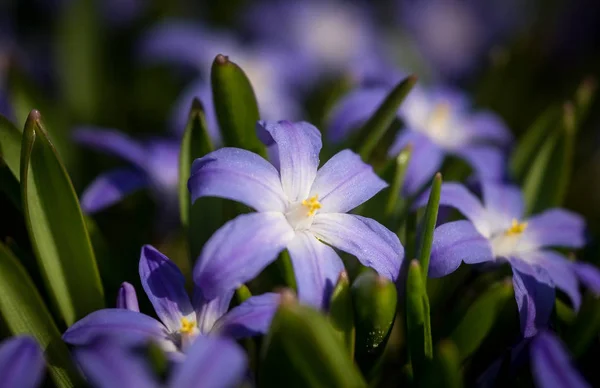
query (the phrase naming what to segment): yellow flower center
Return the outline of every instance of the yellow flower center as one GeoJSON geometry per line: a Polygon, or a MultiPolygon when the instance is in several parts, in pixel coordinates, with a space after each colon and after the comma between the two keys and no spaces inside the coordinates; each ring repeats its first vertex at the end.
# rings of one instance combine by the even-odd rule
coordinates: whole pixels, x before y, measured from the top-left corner
{"type": "Polygon", "coordinates": [[[435,128],[443,128],[450,116],[450,105],[447,103],[438,103],[431,114],[430,119],[430,125],[435,128]]]}
{"type": "Polygon", "coordinates": [[[314,216],[317,210],[321,209],[321,204],[318,200],[318,195],[316,195],[308,199],[306,199],[301,202],[303,206],[304,206],[308,209],[307,216],[314,216]]]}
{"type": "Polygon", "coordinates": [[[528,225],[528,224],[529,223],[525,222],[520,223],[517,219],[513,219],[512,222],[511,226],[505,231],[505,234],[511,236],[518,235],[524,232],[528,225]]]}
{"type": "Polygon", "coordinates": [[[192,334],[196,328],[196,326],[195,322],[191,321],[185,317],[184,317],[182,318],[181,319],[181,327],[180,332],[183,334],[192,334]]]}

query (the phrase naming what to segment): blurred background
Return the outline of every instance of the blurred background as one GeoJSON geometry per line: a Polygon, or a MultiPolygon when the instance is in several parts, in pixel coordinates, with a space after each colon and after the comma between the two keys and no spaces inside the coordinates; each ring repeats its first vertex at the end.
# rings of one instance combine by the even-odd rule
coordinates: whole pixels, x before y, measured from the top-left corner
{"type": "MultiPolygon", "coordinates": [[[[128,164],[121,159],[86,147],[74,135],[80,128],[112,128],[140,140],[158,139],[178,145],[193,98],[198,97],[208,112],[211,108],[210,66],[217,53],[227,55],[247,72],[256,92],[262,116],[267,119],[305,119],[326,132],[328,115],[336,100],[356,86],[395,83],[407,74],[416,74],[422,84],[451,85],[466,91],[475,106],[497,111],[517,138],[550,106],[562,105],[573,97],[582,84],[591,90],[600,76],[600,4],[594,0],[487,0],[290,1],[78,0],[0,0],[0,113],[22,128],[30,109],[38,109],[80,195],[99,174],[128,164]]],[[[118,272],[110,274],[116,284],[125,280],[137,283],[137,262],[141,244],[152,243],[166,251],[176,250],[178,236],[164,210],[173,204],[162,202],[155,192],[140,189],[120,202],[94,213],[94,219],[113,260],[119,263],[118,272]]],[[[600,229],[600,101],[595,98],[578,135],[574,166],[566,206],[584,215],[589,223],[591,243],[585,253],[585,259],[600,264],[598,240],[600,229]]],[[[28,246],[27,233],[19,211],[4,193],[0,192],[0,238],[18,246],[28,246]]],[[[173,157],[151,153],[154,172],[172,167],[173,157]]],[[[207,112],[207,119],[218,143],[218,128],[207,112]]],[[[160,180],[162,185],[170,185],[168,171],[160,180]]]]}

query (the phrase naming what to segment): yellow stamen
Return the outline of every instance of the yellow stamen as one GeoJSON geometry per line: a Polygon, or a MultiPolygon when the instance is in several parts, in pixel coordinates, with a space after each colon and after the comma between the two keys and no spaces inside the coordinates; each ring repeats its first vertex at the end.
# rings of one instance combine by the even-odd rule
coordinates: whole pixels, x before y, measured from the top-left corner
{"type": "Polygon", "coordinates": [[[189,320],[185,317],[181,318],[181,327],[180,332],[184,334],[189,334],[193,333],[195,328],[196,328],[195,322],[189,320]]]}
{"type": "Polygon", "coordinates": [[[448,119],[450,115],[450,105],[447,103],[438,103],[434,109],[430,117],[431,125],[438,126],[442,126],[448,119]]]}
{"type": "Polygon", "coordinates": [[[506,235],[518,235],[524,232],[528,225],[528,224],[529,223],[525,222],[520,223],[517,219],[513,219],[512,222],[511,227],[508,228],[505,232],[506,235]]]}
{"type": "Polygon", "coordinates": [[[318,200],[318,195],[316,195],[306,200],[302,200],[302,205],[308,208],[308,211],[307,216],[314,216],[317,210],[321,208],[321,204],[318,200]]]}

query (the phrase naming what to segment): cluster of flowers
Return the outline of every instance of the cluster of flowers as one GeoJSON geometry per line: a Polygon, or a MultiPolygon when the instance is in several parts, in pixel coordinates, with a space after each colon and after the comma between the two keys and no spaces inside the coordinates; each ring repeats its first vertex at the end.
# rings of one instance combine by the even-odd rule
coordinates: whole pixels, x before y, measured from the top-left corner
{"type": "MultiPolygon", "coordinates": [[[[349,213],[389,186],[367,162],[350,149],[342,150],[321,165],[322,135],[313,124],[294,121],[303,116],[298,103],[303,86],[320,78],[324,72],[341,73],[348,63],[358,64],[350,72],[359,86],[339,100],[328,118],[325,141],[341,145],[374,114],[403,73],[389,67],[378,51],[375,37],[357,8],[322,23],[332,29],[307,37],[307,23],[336,11],[321,5],[297,8],[283,5],[248,13],[248,24],[262,26],[253,33],[270,39],[279,35],[270,19],[285,20],[293,32],[279,42],[257,39],[263,44],[250,49],[232,36],[185,24],[165,24],[147,34],[139,53],[147,62],[167,62],[194,67],[200,74],[175,105],[172,119],[173,137],[141,143],[115,130],[88,127],[75,130],[77,143],[120,157],[132,165],[102,174],[81,195],[81,206],[88,215],[107,208],[139,189],[150,187],[161,209],[161,225],[177,216],[180,138],[191,100],[198,97],[205,107],[208,131],[218,149],[194,161],[187,186],[193,202],[204,197],[219,197],[239,202],[257,211],[240,215],[220,227],[204,245],[193,269],[194,288],[190,298],[182,272],[169,258],[150,245],[143,246],[138,268],[141,284],[159,320],[140,312],[135,288],[127,282],[120,287],[116,308],[97,310],[69,327],[62,339],[73,347],[75,358],[89,381],[100,387],[154,387],[162,384],[144,361],[139,348],[153,342],[166,352],[174,367],[167,384],[174,387],[202,386],[207,387],[231,386],[249,378],[246,355],[235,340],[266,333],[281,300],[280,293],[254,295],[230,310],[236,289],[255,278],[286,249],[293,265],[299,301],[326,313],[334,286],[345,266],[337,250],[345,252],[400,287],[405,250],[398,236],[374,219],[349,213]],[[257,136],[268,148],[269,160],[245,149],[224,147],[213,106],[211,84],[204,73],[217,53],[231,53],[253,84],[264,121],[257,122],[257,136]],[[287,117],[290,121],[270,121],[287,117]]],[[[600,296],[600,271],[592,265],[570,259],[552,248],[578,249],[585,245],[585,224],[581,216],[557,207],[532,216],[525,214],[521,189],[506,181],[507,155],[513,139],[502,121],[492,112],[474,110],[467,96],[452,88],[418,86],[411,91],[396,115],[403,125],[386,156],[393,159],[409,145],[412,151],[402,188],[402,195],[413,200],[411,212],[427,204],[429,184],[448,155],[463,160],[473,170],[469,188],[457,182],[443,183],[439,204],[458,210],[466,219],[441,223],[434,231],[428,277],[442,277],[456,271],[463,262],[487,270],[509,263],[523,337],[532,339],[532,364],[540,386],[550,386],[558,367],[562,378],[572,386],[586,386],[583,380],[567,361],[566,350],[548,328],[557,289],[568,296],[575,311],[581,306],[581,284],[600,296]]],[[[9,386],[34,387],[40,384],[44,362],[40,348],[28,337],[15,337],[0,345],[0,375],[9,386]]]]}

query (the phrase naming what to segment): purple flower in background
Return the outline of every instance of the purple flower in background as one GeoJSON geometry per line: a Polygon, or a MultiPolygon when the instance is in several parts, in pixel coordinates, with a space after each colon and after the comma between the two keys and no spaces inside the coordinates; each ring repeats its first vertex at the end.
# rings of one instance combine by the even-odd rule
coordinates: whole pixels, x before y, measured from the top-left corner
{"type": "Polygon", "coordinates": [[[191,387],[218,388],[235,386],[243,380],[247,365],[246,357],[242,349],[234,342],[228,339],[216,337],[204,337],[194,342],[187,352],[185,360],[174,365],[174,369],[165,384],[161,383],[159,379],[153,374],[146,360],[133,350],[120,345],[110,338],[98,337],[88,344],[78,347],[74,350],[75,357],[87,378],[91,381],[94,387],[103,388],[121,388],[138,387],[151,388],[165,387],[172,388],[191,387]]]}
{"type": "Polygon", "coordinates": [[[164,350],[176,354],[187,353],[188,349],[200,337],[211,334],[240,338],[266,333],[279,302],[279,294],[268,293],[250,298],[240,305],[227,312],[231,300],[233,296],[233,291],[223,293],[210,300],[203,298],[203,284],[196,284],[192,304],[185,288],[185,279],[176,265],[152,246],[146,245],[142,249],[139,267],[140,276],[144,290],[151,302],[160,321],[139,312],[137,298],[131,285],[124,284],[119,292],[118,301],[118,308],[97,310],[74,324],[64,333],[63,338],[65,342],[75,345],[89,344],[94,338],[100,335],[113,337],[126,344],[134,344],[154,339],[164,350]]]}
{"type": "Polygon", "coordinates": [[[304,65],[300,75],[305,82],[311,84],[321,75],[327,73],[339,74],[356,71],[360,72],[365,65],[374,64],[375,60],[368,61],[380,57],[379,38],[375,30],[371,9],[355,3],[332,0],[319,1],[315,0],[296,2],[279,1],[275,0],[253,5],[243,13],[243,22],[249,32],[259,41],[269,45],[285,48],[304,65]],[[282,34],[281,26],[285,26],[285,30],[282,34]]]}
{"type": "Polygon", "coordinates": [[[153,139],[145,142],[137,141],[116,130],[90,127],[80,127],[74,131],[74,139],[78,143],[100,151],[114,155],[130,163],[131,166],[111,170],[97,177],[85,190],[81,196],[81,205],[84,212],[91,214],[104,209],[120,201],[128,195],[143,188],[150,188],[161,212],[161,227],[167,229],[178,224],[178,199],[177,194],[179,155],[180,141],[173,139],[153,139]]]}
{"type": "MultiPolygon", "coordinates": [[[[498,146],[508,144],[511,140],[511,135],[500,118],[488,111],[471,112],[471,107],[466,96],[454,90],[441,88],[435,88],[431,90],[416,87],[410,93],[400,108],[398,114],[403,121],[404,126],[389,151],[389,156],[396,156],[407,144],[412,144],[413,149],[404,184],[404,193],[410,195],[418,193],[440,168],[446,155],[453,155],[466,161],[473,169],[477,177],[482,180],[498,180],[504,174],[505,156],[498,146]]],[[[344,98],[331,113],[329,137],[334,142],[339,142],[345,139],[351,131],[360,127],[376,110],[382,103],[389,92],[388,88],[366,88],[356,90],[344,98]]]]}
{"type": "MultiPolygon", "coordinates": [[[[534,335],[539,328],[546,325],[554,305],[556,287],[566,293],[577,311],[581,303],[580,282],[600,294],[600,271],[591,265],[572,262],[550,247],[581,248],[584,244],[584,221],[580,216],[564,209],[554,208],[528,218],[524,216],[524,204],[520,190],[513,186],[484,182],[482,186],[483,192],[483,204],[461,184],[447,183],[442,186],[440,205],[456,208],[468,219],[443,224],[435,229],[429,271],[429,277],[442,277],[455,271],[463,261],[469,264],[488,262],[508,262],[512,267],[514,289],[521,320],[521,327],[526,338],[534,335]]],[[[420,206],[427,202],[424,196],[416,205],[420,206]]]]}
{"type": "Polygon", "coordinates": [[[463,1],[451,0],[424,0],[420,1],[398,0],[401,27],[405,29],[414,40],[420,52],[439,75],[445,78],[454,79],[469,75],[485,60],[485,56],[489,54],[494,45],[505,43],[509,38],[517,34],[519,30],[528,21],[530,13],[525,3],[517,0],[482,1],[470,0],[463,1]]]}
{"type": "Polygon", "coordinates": [[[42,351],[38,344],[33,338],[26,336],[17,336],[8,339],[0,343],[0,386],[5,387],[34,388],[39,387],[43,377],[45,367],[45,363],[42,351]]]}
{"type": "Polygon", "coordinates": [[[147,33],[140,44],[140,56],[146,63],[166,63],[192,69],[199,77],[186,88],[174,107],[172,119],[172,129],[177,133],[183,132],[192,99],[196,97],[200,99],[205,107],[208,128],[216,145],[220,145],[220,136],[212,101],[212,93],[210,83],[210,71],[213,60],[219,54],[224,54],[241,67],[248,77],[254,89],[262,118],[279,119],[283,117],[298,117],[300,113],[300,103],[294,94],[295,79],[302,65],[287,52],[270,46],[260,46],[243,43],[232,34],[220,31],[214,31],[200,26],[178,22],[170,22],[158,26],[147,33]]]}
{"type": "Polygon", "coordinates": [[[349,150],[340,151],[319,169],[319,153],[322,146],[320,131],[306,122],[258,122],[259,135],[277,156],[278,162],[273,165],[256,154],[239,148],[223,148],[194,161],[188,185],[193,201],[203,196],[216,196],[241,202],[255,209],[258,213],[244,214],[227,223],[214,234],[205,245],[194,269],[194,279],[202,288],[203,296],[209,300],[230,291],[256,276],[286,248],[290,254],[296,276],[299,296],[302,301],[325,308],[331,290],[343,268],[342,261],[332,246],[354,255],[362,264],[373,268],[382,275],[393,280],[397,277],[404,252],[396,235],[372,219],[346,213],[364,202],[387,186],[357,154],[349,150]]]}
{"type": "Polygon", "coordinates": [[[591,387],[578,372],[572,364],[567,350],[561,341],[553,333],[544,330],[539,333],[533,338],[530,351],[533,380],[537,388],[586,388],[591,387]]]}

